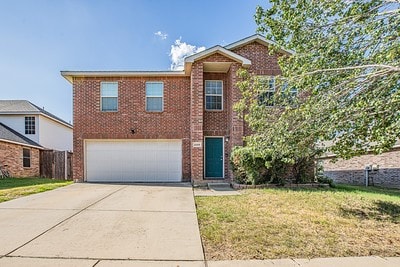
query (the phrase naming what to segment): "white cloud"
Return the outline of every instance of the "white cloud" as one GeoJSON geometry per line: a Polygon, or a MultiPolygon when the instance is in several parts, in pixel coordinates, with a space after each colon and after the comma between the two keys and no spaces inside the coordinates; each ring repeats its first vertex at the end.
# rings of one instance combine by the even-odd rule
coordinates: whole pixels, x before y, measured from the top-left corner
{"type": "Polygon", "coordinates": [[[169,55],[171,60],[171,70],[183,70],[184,68],[184,58],[191,55],[205,50],[206,49],[204,46],[198,47],[186,43],[181,41],[181,38],[175,40],[175,44],[171,45],[171,50],[169,55]]]}
{"type": "Polygon", "coordinates": [[[165,40],[168,36],[168,34],[166,33],[160,32],[162,31],[158,31],[153,34],[159,37],[160,37],[161,40],[165,40]]]}

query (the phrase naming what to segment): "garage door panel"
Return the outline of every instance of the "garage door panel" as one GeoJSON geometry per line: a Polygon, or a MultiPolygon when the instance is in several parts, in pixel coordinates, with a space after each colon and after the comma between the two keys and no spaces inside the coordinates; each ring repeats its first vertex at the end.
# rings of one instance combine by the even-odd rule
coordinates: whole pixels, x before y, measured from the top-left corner
{"type": "Polygon", "coordinates": [[[100,182],[177,182],[181,181],[182,171],[182,147],[181,140],[143,141],[93,141],[87,140],[86,145],[86,177],[87,181],[100,182]]]}

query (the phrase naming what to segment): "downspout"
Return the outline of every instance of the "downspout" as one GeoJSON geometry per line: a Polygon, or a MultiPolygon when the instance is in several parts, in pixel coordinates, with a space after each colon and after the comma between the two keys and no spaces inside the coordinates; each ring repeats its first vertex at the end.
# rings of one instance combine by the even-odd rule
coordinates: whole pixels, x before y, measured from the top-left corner
{"type": "Polygon", "coordinates": [[[365,165],[365,186],[368,187],[369,183],[369,172],[371,169],[371,165],[367,165],[366,167],[365,165]]]}

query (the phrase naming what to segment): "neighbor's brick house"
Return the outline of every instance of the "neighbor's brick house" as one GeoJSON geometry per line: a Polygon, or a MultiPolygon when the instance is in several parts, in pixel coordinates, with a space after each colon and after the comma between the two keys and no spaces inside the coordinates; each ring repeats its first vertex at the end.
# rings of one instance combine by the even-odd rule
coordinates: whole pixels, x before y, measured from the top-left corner
{"type": "MultiPolygon", "coordinates": [[[[17,177],[50,176],[48,177],[61,178],[60,176],[48,175],[58,168],[52,167],[56,165],[54,159],[47,157],[43,157],[45,152],[48,156],[50,151],[59,150],[72,150],[72,125],[68,123],[51,113],[26,100],[0,100],[0,165],[7,165],[8,169],[12,176],[17,177]]],[[[66,164],[60,163],[63,169],[66,164]]]]}
{"type": "Polygon", "coordinates": [[[232,175],[229,164],[229,157],[232,147],[243,144],[243,136],[249,133],[243,121],[233,109],[233,104],[242,96],[236,85],[238,80],[237,71],[241,68],[246,68],[254,75],[274,76],[281,73],[277,61],[277,56],[269,54],[268,47],[271,43],[259,35],[254,35],[224,47],[216,46],[186,58],[183,71],[62,71],[62,76],[73,84],[74,122],[74,179],[81,181],[116,181],[120,182],[133,181],[191,181],[195,183],[201,183],[205,181],[231,181],[232,175]]]}
{"type": "Polygon", "coordinates": [[[0,122],[0,165],[5,166],[13,177],[38,177],[40,174],[40,156],[39,152],[44,149],[43,147],[7,126],[0,122]]]}
{"type": "Polygon", "coordinates": [[[346,160],[340,159],[336,161],[331,161],[335,157],[332,155],[327,155],[321,158],[324,170],[324,174],[335,182],[338,183],[342,183],[360,185],[366,185],[366,167],[368,167],[368,184],[372,185],[388,187],[400,188],[400,141],[398,141],[390,151],[377,155],[371,153],[346,160]]]}

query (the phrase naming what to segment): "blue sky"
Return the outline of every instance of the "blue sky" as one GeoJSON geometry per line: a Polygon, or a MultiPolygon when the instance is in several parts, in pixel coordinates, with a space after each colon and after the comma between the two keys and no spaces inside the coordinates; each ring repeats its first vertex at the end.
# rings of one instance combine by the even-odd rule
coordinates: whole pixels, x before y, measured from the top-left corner
{"type": "Polygon", "coordinates": [[[0,89],[0,99],[26,99],[51,112],[67,121],[72,121],[72,86],[60,74],[60,70],[171,70],[172,58],[181,57],[185,51],[198,51],[218,44],[225,45],[256,33],[256,25],[253,17],[257,5],[267,6],[269,1],[255,0],[205,0],[201,1],[155,0],[73,0],[24,0],[1,0],[0,5],[0,78],[2,82],[0,89]]]}

